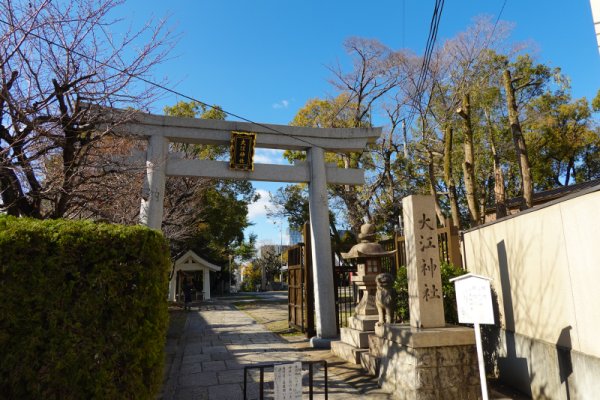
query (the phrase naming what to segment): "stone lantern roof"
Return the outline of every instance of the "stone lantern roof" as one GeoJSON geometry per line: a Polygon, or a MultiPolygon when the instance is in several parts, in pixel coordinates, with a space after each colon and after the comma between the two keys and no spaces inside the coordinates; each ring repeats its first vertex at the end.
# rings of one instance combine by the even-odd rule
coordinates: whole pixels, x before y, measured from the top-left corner
{"type": "Polygon", "coordinates": [[[374,241],[375,237],[375,225],[367,223],[361,226],[361,231],[359,235],[360,243],[354,245],[348,253],[340,253],[344,259],[367,258],[379,258],[395,254],[396,250],[390,251],[386,251],[378,242],[374,241]]]}

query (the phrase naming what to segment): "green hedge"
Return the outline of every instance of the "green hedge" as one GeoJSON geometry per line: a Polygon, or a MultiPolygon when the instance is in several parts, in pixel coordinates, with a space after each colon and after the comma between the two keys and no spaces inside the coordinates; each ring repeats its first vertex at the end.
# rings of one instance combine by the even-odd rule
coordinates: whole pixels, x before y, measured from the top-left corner
{"type": "Polygon", "coordinates": [[[161,386],[164,357],[164,343],[168,321],[166,298],[168,285],[169,254],[167,244],[160,233],[143,227],[129,227],[80,221],[51,220],[47,221],[0,217],[0,398],[21,399],[153,399],[161,386]]]}

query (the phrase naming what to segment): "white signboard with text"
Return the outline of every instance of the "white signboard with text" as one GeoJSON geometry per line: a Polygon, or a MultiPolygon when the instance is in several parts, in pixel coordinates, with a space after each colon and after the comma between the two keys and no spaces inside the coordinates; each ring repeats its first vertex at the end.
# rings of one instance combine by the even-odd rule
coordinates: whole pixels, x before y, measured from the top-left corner
{"type": "Polygon", "coordinates": [[[455,289],[457,305],[458,317],[460,323],[474,324],[474,329],[476,344],[480,377],[482,396],[482,400],[488,400],[487,382],[485,374],[485,367],[483,359],[483,353],[480,329],[480,324],[494,324],[494,318],[492,302],[490,279],[485,277],[469,273],[449,280],[455,284],[455,289]]]}
{"type": "Polygon", "coordinates": [[[279,364],[274,366],[274,400],[302,400],[302,366],[301,362],[293,362],[295,363],[279,364]]]}
{"type": "Polygon", "coordinates": [[[494,324],[494,318],[490,282],[488,278],[483,277],[473,274],[467,274],[450,280],[455,284],[456,297],[459,323],[478,324],[494,324]]]}

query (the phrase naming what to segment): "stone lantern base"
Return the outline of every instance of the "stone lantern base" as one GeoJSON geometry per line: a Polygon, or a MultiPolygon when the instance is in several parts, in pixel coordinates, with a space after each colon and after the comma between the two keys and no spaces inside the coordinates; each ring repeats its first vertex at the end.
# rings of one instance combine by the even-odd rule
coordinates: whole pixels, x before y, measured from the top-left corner
{"type": "Polygon", "coordinates": [[[375,325],[378,320],[378,315],[356,315],[348,318],[348,327],[344,327],[340,328],[340,340],[331,343],[331,350],[333,354],[345,360],[354,364],[361,364],[361,354],[368,353],[369,349],[369,335],[374,335],[375,331],[375,325]]]}

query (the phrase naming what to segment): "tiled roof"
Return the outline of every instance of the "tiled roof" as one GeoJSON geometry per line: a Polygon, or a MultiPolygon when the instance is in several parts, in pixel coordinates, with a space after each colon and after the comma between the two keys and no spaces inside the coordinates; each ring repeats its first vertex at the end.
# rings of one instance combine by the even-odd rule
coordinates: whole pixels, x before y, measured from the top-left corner
{"type": "MultiPolygon", "coordinates": [[[[570,194],[579,191],[599,185],[600,185],[600,179],[596,179],[588,181],[560,187],[548,190],[537,192],[533,194],[533,201],[534,205],[542,204],[570,194]]],[[[506,200],[506,206],[511,209],[518,208],[523,201],[523,197],[517,197],[506,200]]]]}

